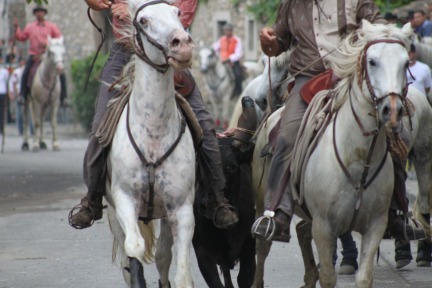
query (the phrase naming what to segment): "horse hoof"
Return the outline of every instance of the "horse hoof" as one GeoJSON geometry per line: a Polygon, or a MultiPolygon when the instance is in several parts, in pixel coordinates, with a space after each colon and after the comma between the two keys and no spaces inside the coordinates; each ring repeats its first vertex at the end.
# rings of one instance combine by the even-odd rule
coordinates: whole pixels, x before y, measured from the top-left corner
{"type": "MultiPolygon", "coordinates": [[[[159,288],[163,288],[163,287],[160,280],[158,282],[158,286],[159,288]]],[[[171,288],[171,285],[169,281],[168,284],[168,288],[171,288]]]]}
{"type": "Polygon", "coordinates": [[[396,268],[399,269],[400,269],[408,265],[411,261],[410,259],[401,259],[397,261],[396,262],[396,268]]]}
{"type": "Polygon", "coordinates": [[[25,142],[25,143],[22,144],[21,149],[23,151],[28,151],[29,149],[29,144],[25,142]]]}
{"type": "Polygon", "coordinates": [[[417,267],[431,267],[431,262],[429,261],[421,260],[417,262],[417,267]]]}
{"type": "Polygon", "coordinates": [[[47,146],[45,142],[40,142],[40,149],[42,150],[46,150],[47,148],[47,146]]]}
{"type": "Polygon", "coordinates": [[[355,267],[351,265],[344,265],[342,266],[341,266],[339,271],[338,274],[341,275],[354,275],[355,273],[355,267]]]}

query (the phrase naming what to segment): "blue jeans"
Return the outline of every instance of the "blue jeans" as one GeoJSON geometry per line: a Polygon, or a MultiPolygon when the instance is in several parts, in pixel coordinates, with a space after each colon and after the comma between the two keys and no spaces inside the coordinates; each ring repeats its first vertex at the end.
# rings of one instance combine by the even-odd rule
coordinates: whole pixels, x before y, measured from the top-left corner
{"type": "MultiPolygon", "coordinates": [[[[19,135],[23,135],[23,128],[24,124],[23,119],[23,105],[19,104],[17,100],[15,104],[16,108],[16,122],[19,134],[19,135]]],[[[29,120],[30,134],[33,135],[34,133],[34,132],[32,120],[31,113],[29,113],[29,117],[28,122],[29,120]]]]}

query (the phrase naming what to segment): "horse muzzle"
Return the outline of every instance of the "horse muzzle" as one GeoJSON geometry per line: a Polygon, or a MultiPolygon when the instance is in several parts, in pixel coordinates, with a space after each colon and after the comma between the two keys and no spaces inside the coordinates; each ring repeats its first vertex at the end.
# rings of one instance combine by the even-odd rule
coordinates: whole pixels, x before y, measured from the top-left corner
{"type": "Polygon", "coordinates": [[[62,63],[57,63],[56,66],[57,73],[60,75],[64,73],[64,64],[62,63]]]}
{"type": "Polygon", "coordinates": [[[172,37],[169,43],[169,47],[167,57],[169,63],[177,69],[182,69],[186,68],[191,67],[192,63],[194,46],[193,40],[189,34],[183,31],[177,31],[172,37]]]}
{"type": "Polygon", "coordinates": [[[378,104],[378,108],[379,118],[382,123],[390,128],[395,132],[399,125],[400,120],[402,119],[403,113],[403,107],[402,100],[400,95],[394,93],[390,93],[390,94],[379,102],[382,102],[378,104]]]}

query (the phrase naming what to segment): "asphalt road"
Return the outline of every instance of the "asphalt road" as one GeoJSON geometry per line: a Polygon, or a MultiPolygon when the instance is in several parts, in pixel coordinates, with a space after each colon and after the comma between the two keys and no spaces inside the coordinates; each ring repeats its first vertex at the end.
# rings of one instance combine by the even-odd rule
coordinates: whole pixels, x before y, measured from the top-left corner
{"type": "MultiPolygon", "coordinates": [[[[37,153],[20,151],[21,139],[14,134],[14,127],[8,127],[8,136],[6,140],[5,153],[0,155],[0,288],[52,288],[75,287],[86,288],[125,287],[119,267],[112,263],[111,255],[112,241],[107,222],[105,217],[91,228],[83,230],[76,230],[68,227],[67,216],[70,208],[77,204],[85,192],[81,174],[82,159],[87,142],[85,137],[76,137],[77,131],[71,127],[62,127],[60,138],[61,152],[55,152],[48,150],[37,153]]],[[[381,252],[379,262],[375,264],[375,274],[374,287],[393,288],[411,287],[420,288],[432,287],[432,268],[417,268],[414,261],[400,271],[395,268],[393,241],[384,240],[380,246],[381,252]]],[[[265,287],[288,288],[301,286],[304,273],[301,254],[294,234],[290,244],[275,243],[267,261],[265,280],[265,287]]],[[[191,266],[195,287],[207,287],[197,267],[195,257],[192,250],[191,257],[191,266]]],[[[149,287],[157,287],[157,273],[154,265],[145,266],[146,277],[149,287]]],[[[355,287],[355,276],[338,276],[338,287],[355,287]]],[[[411,193],[416,194],[416,182],[409,181],[408,186],[411,193]]],[[[412,251],[415,258],[416,243],[412,242],[412,251]]],[[[171,279],[174,279],[175,265],[171,268],[171,279]]],[[[233,271],[232,275],[235,279],[237,271],[233,271]]]]}

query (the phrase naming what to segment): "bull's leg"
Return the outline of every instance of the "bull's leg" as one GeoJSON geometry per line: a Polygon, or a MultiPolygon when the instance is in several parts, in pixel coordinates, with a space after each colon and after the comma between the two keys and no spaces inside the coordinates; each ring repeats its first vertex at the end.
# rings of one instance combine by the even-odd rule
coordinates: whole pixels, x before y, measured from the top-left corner
{"type": "Polygon", "coordinates": [[[161,222],[161,229],[159,238],[157,242],[156,254],[155,256],[156,262],[156,266],[158,270],[159,274],[159,288],[170,288],[169,276],[169,272],[170,266],[172,259],[172,251],[173,239],[171,230],[170,225],[166,219],[162,219],[161,222]]]}
{"type": "Polygon", "coordinates": [[[320,221],[314,218],[314,222],[312,224],[312,235],[313,239],[316,239],[315,243],[318,251],[320,264],[319,278],[321,287],[324,288],[332,288],[336,286],[336,275],[335,270],[333,264],[333,253],[334,249],[336,249],[335,245],[336,241],[336,235],[332,235],[332,230],[325,221],[320,221]]]}
{"type": "Polygon", "coordinates": [[[196,242],[200,241],[193,242],[195,253],[197,258],[198,266],[203,277],[208,287],[213,288],[223,288],[224,286],[219,276],[216,260],[209,254],[204,244],[196,242]]]}
{"type": "Polygon", "coordinates": [[[256,249],[257,261],[256,270],[252,287],[255,288],[260,288],[264,287],[264,269],[265,261],[270,251],[271,246],[272,242],[268,241],[264,241],[257,239],[256,240],[256,249]]]}
{"type": "Polygon", "coordinates": [[[234,286],[232,282],[230,271],[228,268],[221,268],[222,273],[224,278],[224,287],[227,288],[234,288],[234,286]]]}
{"type": "Polygon", "coordinates": [[[386,219],[387,215],[384,215],[379,218],[376,218],[372,225],[370,225],[366,231],[362,235],[361,255],[359,269],[356,276],[356,281],[357,287],[362,288],[371,288],[373,280],[373,262],[380,243],[384,234],[386,227],[386,219]]]}
{"type": "Polygon", "coordinates": [[[312,288],[316,287],[316,284],[319,278],[319,274],[313,253],[312,246],[312,224],[303,220],[297,224],[296,228],[298,241],[301,249],[305,270],[304,280],[305,284],[302,288],[312,288]]]}
{"type": "Polygon", "coordinates": [[[253,282],[256,269],[255,254],[255,239],[249,234],[243,245],[240,256],[240,270],[237,278],[238,288],[248,288],[252,287],[253,282]]]}
{"type": "Polygon", "coordinates": [[[136,258],[130,258],[130,275],[131,279],[130,280],[131,284],[131,288],[146,288],[147,286],[144,277],[144,272],[142,263],[136,258]]]}
{"type": "Polygon", "coordinates": [[[194,219],[192,203],[193,199],[188,199],[181,205],[177,206],[173,209],[167,211],[175,246],[177,254],[176,261],[177,259],[177,269],[175,279],[175,287],[190,288],[194,287],[191,275],[189,258],[190,252],[190,243],[191,245],[194,229],[194,219]]]}

